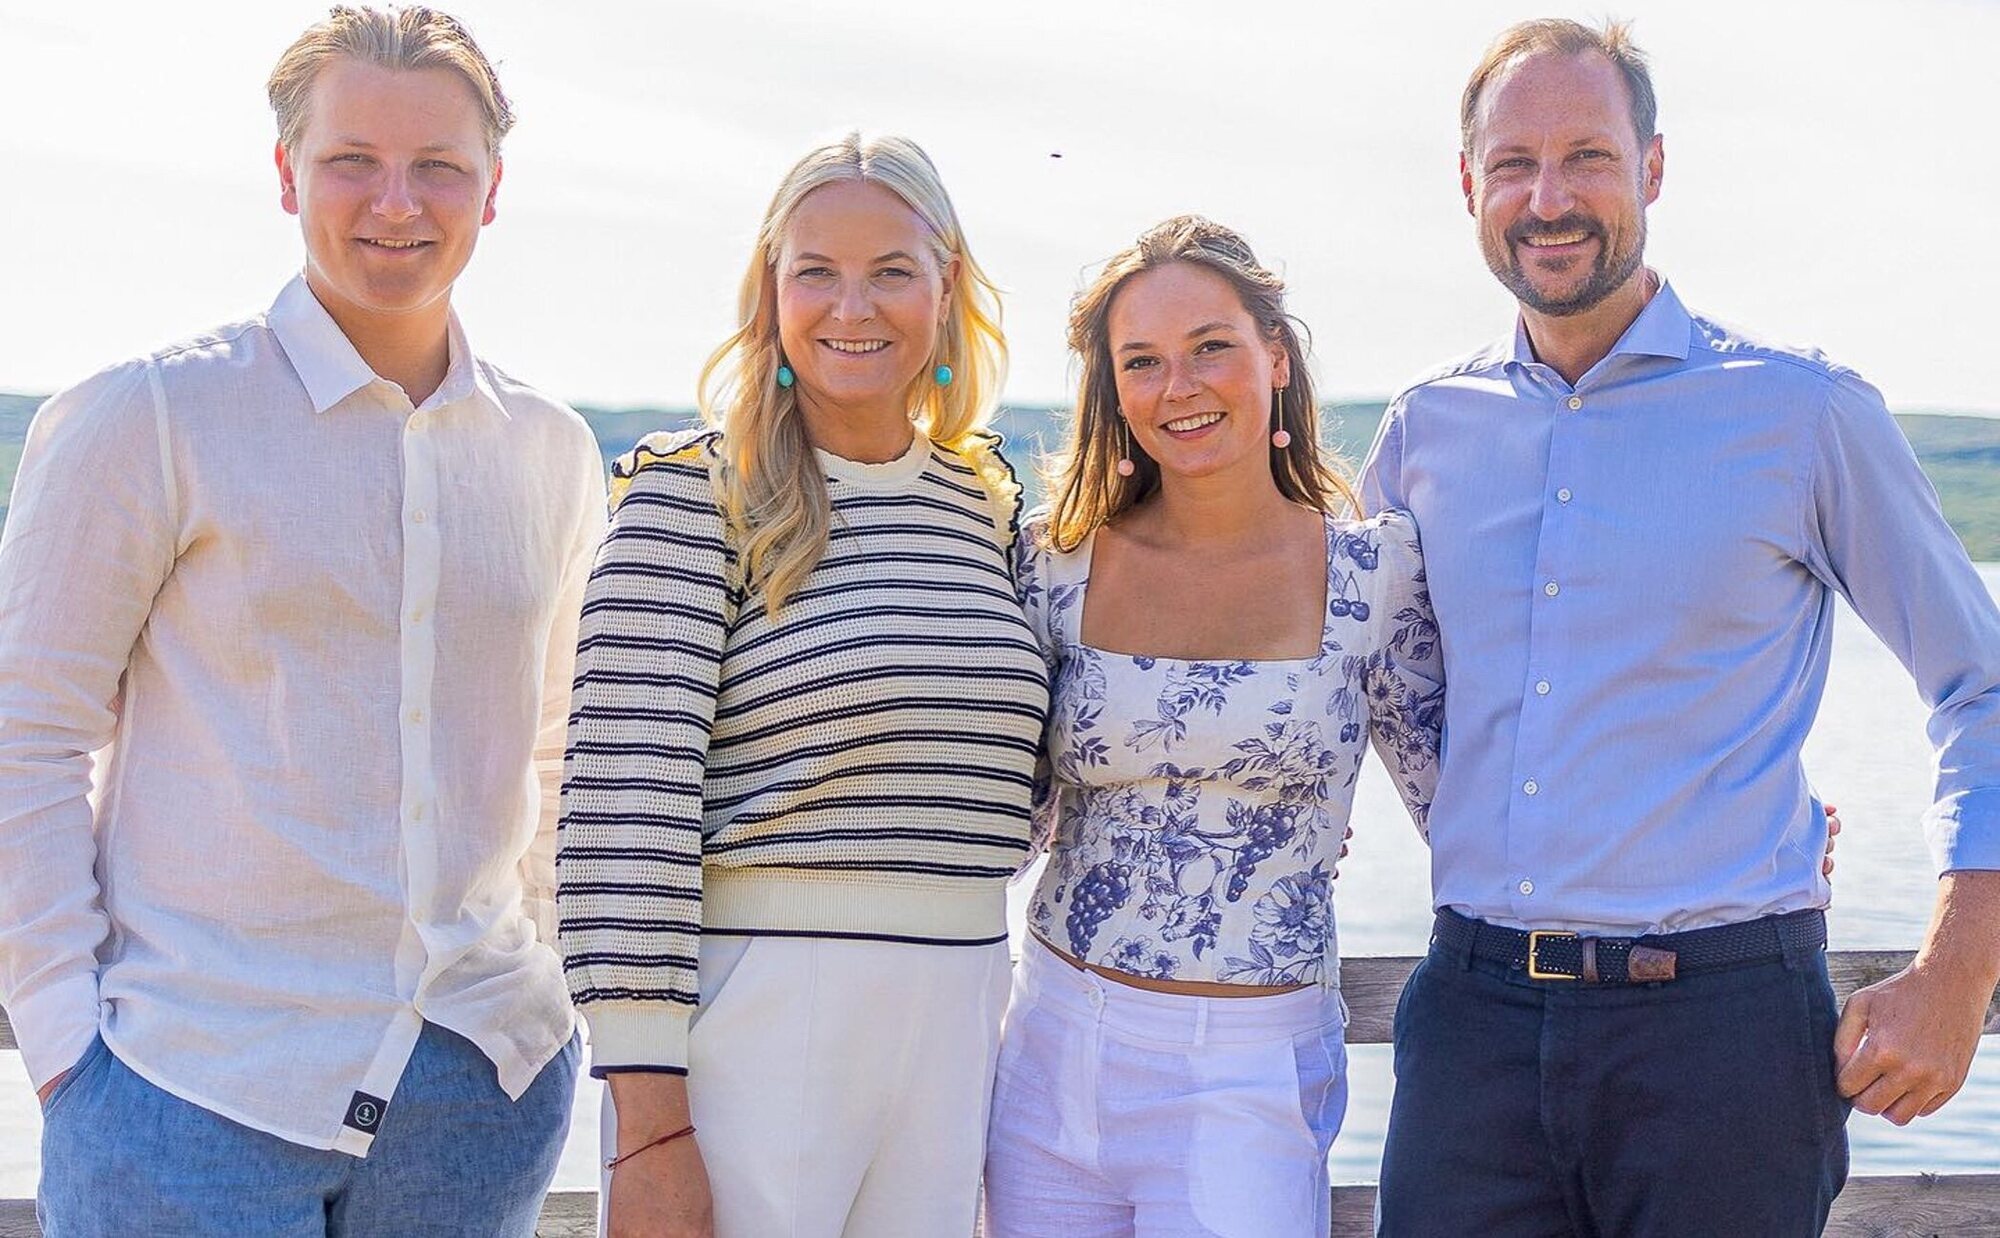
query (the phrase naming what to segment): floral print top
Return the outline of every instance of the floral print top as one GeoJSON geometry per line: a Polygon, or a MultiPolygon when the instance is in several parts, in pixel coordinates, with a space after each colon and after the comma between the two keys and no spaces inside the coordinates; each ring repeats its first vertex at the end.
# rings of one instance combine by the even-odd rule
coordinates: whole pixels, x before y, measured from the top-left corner
{"type": "Polygon", "coordinates": [[[1052,699],[1036,813],[1036,838],[1050,858],[1027,913],[1033,931],[1085,962],[1151,978],[1267,985],[1339,982],[1331,885],[1365,745],[1372,739],[1421,832],[1436,787],[1444,691],[1441,653],[1414,521],[1405,511],[1387,511],[1365,521],[1327,520],[1327,608],[1318,655],[1286,660],[1189,660],[1106,652],[1079,639],[1093,539],[1066,555],[1047,547],[1045,523],[1032,520],[1023,535],[1020,580],[1027,615],[1051,667],[1052,699]]]}

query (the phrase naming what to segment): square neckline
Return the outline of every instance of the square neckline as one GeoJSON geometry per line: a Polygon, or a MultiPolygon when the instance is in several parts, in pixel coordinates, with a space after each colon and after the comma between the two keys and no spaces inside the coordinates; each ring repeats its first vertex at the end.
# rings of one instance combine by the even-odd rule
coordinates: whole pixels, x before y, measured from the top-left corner
{"type": "Polygon", "coordinates": [[[1073,632],[1063,633],[1066,644],[1104,658],[1139,660],[1185,667],[1210,667],[1243,665],[1260,668],[1308,667],[1324,656],[1332,631],[1331,603],[1334,599],[1332,576],[1334,552],[1338,543],[1339,530],[1336,517],[1322,512],[1325,548],[1324,590],[1321,608],[1319,646],[1311,655],[1283,658],[1187,658],[1107,649],[1084,642],[1081,635],[1085,609],[1088,604],[1089,583],[1097,530],[1093,529],[1079,544],[1074,554],[1079,569],[1073,586],[1081,592],[1074,608],[1073,632]]]}

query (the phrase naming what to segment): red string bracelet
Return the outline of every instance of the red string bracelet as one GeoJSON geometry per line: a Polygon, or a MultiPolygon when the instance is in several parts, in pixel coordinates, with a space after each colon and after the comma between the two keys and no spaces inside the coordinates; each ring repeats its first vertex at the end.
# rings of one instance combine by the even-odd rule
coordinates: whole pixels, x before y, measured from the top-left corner
{"type": "Polygon", "coordinates": [[[615,1170],[619,1165],[648,1150],[686,1136],[694,1134],[696,1129],[694,1125],[690,1124],[682,1128],[656,1138],[629,1152],[607,1159],[604,1164],[607,1171],[615,1170]]]}

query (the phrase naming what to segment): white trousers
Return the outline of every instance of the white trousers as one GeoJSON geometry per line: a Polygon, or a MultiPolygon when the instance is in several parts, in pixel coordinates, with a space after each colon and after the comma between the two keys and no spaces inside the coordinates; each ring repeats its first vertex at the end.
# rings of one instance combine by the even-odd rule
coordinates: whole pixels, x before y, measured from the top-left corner
{"type": "Polygon", "coordinates": [[[1249,1238],[1324,1238],[1330,1222],[1327,1156],[1347,1104],[1344,1010],[1338,991],[1317,986],[1271,997],[1206,999],[1143,991],[1079,971],[1030,936],[1015,977],[996,1080],[985,1177],[985,1238],[1160,1238],[1207,1235],[1249,1238]]]}
{"type": "MultiPolygon", "coordinates": [[[[963,1238],[972,1234],[999,1027],[1008,991],[1007,945],[960,947],[811,938],[710,936],[701,941],[700,982],[704,1000],[690,1027],[688,1095],[714,1198],[717,1238],[963,1238]]],[[[605,1148],[615,1146],[616,1110],[606,1088],[600,1117],[605,1148]]]]}

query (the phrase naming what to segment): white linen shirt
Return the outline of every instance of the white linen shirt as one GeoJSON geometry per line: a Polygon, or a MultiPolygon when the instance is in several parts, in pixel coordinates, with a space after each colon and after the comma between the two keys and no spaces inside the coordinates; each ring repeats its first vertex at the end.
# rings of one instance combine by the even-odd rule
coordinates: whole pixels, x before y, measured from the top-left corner
{"type": "Polygon", "coordinates": [[[48,401],[29,432],[0,551],[0,994],[37,1087],[72,1064],[98,1032],[121,1061],[164,1090],[232,1120],[306,1146],[364,1155],[426,1019],[471,1038],[496,1065],[500,1086],[517,1097],[573,1034],[574,1018],[552,942],[554,824],[578,607],[604,521],[604,472],[591,431],[577,414],[473,357],[454,316],[447,378],[421,407],[371,371],[301,279],[293,279],[267,314],[106,371],[48,401]],[[109,745],[99,798],[91,805],[92,753],[109,745]]]}

